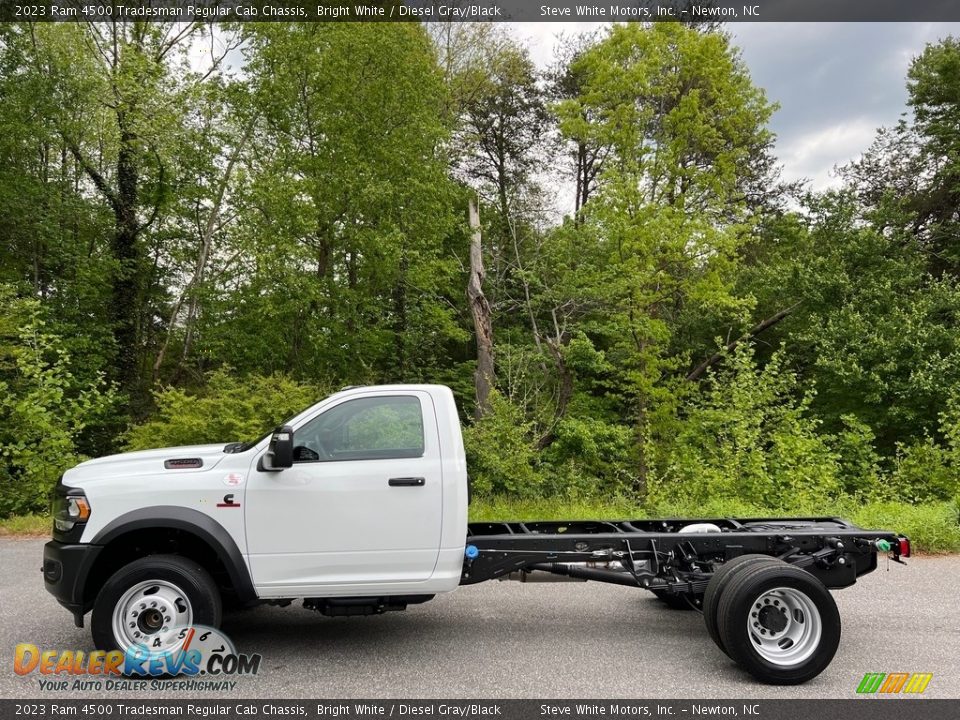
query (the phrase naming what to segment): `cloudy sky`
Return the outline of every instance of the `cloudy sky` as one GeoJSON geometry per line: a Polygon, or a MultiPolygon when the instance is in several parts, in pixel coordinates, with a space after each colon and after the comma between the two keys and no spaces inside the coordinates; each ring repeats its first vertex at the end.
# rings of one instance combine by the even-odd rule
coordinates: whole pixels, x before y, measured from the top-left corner
{"type": "MultiPolygon", "coordinates": [[[[856,157],[869,146],[877,128],[895,124],[905,109],[905,75],[910,62],[928,43],[949,35],[960,35],[960,23],[732,23],[730,29],[756,84],[766,89],[769,98],[782,106],[772,119],[772,128],[778,136],[776,150],[788,180],[808,178],[815,189],[825,188],[837,182],[832,169],[856,157]]],[[[532,56],[541,66],[550,62],[558,33],[575,34],[597,27],[591,23],[525,23],[512,25],[512,32],[529,44],[532,56]]]]}

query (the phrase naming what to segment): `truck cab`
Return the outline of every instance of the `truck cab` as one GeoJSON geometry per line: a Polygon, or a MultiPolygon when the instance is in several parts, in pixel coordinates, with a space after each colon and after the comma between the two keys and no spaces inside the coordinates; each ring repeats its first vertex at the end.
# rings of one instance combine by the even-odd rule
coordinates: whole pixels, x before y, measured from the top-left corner
{"type": "Polygon", "coordinates": [[[144,594],[123,598],[132,581],[111,582],[133,562],[149,565],[157,557],[172,556],[196,566],[206,587],[197,603],[191,602],[190,589],[172,580],[170,608],[187,607],[190,612],[163,622],[171,628],[178,619],[215,625],[220,613],[198,613],[216,595],[238,604],[306,598],[335,615],[338,608],[373,610],[400,606],[455,589],[460,582],[467,531],[467,472],[458,416],[452,392],[440,385],[395,385],[345,389],[312,406],[259,440],[125,453],[88,461],[66,472],[56,490],[54,539],[46,545],[43,570],[47,588],[73,613],[78,625],[92,608],[94,641],[103,649],[122,648],[138,640],[136,633],[117,632],[119,604],[136,604],[144,594]]]}

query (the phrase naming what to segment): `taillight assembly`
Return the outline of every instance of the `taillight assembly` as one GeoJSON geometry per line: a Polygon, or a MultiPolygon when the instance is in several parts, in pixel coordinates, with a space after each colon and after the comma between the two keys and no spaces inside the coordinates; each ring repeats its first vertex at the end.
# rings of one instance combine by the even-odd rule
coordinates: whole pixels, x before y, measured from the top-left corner
{"type": "Polygon", "coordinates": [[[910,540],[905,537],[898,538],[899,552],[899,556],[909,558],[911,555],[911,549],[910,540]]]}

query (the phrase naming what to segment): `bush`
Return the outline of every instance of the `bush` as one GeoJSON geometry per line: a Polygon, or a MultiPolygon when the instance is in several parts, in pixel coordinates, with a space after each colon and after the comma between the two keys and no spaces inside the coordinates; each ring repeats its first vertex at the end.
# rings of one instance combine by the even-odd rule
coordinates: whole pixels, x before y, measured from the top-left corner
{"type": "Polygon", "coordinates": [[[179,388],[166,388],[153,393],[158,410],[152,419],[128,430],[126,446],[128,450],[208,443],[253,440],[328,395],[327,389],[317,385],[298,382],[283,374],[235,376],[226,367],[209,374],[206,385],[193,393],[179,388]]]}
{"type": "Polygon", "coordinates": [[[50,330],[37,301],[30,299],[15,299],[7,290],[3,296],[5,310],[0,320],[0,356],[4,368],[0,384],[0,518],[47,509],[49,493],[63,472],[87,458],[77,449],[88,426],[103,424],[116,407],[117,396],[99,375],[88,382],[74,375],[71,357],[62,338],[50,330]]]}
{"type": "Polygon", "coordinates": [[[710,502],[727,500],[773,508],[822,503],[839,495],[838,458],[818,430],[819,422],[807,412],[814,392],[800,390],[796,375],[782,366],[782,353],[775,353],[765,367],[757,368],[750,347],[741,346],[727,360],[723,368],[712,375],[699,395],[692,398],[685,415],[676,425],[678,431],[675,437],[660,437],[651,442],[651,454],[654,458],[655,474],[650,483],[650,502],[654,504],[677,501],[702,506],[710,502]]]}
{"type": "Polygon", "coordinates": [[[619,492],[634,485],[634,478],[631,472],[631,449],[634,434],[628,426],[606,422],[602,420],[588,417],[567,417],[557,423],[555,430],[555,440],[543,454],[543,460],[549,470],[548,485],[553,493],[568,497],[588,497],[619,492]]]}
{"type": "Polygon", "coordinates": [[[871,499],[881,499],[888,497],[887,486],[881,481],[880,458],[875,449],[875,436],[870,426],[862,422],[855,415],[845,415],[840,418],[843,426],[834,438],[826,438],[839,459],[838,476],[842,493],[848,497],[866,500],[871,499]]]}
{"type": "Polygon", "coordinates": [[[619,520],[643,517],[648,515],[637,502],[628,498],[616,496],[607,499],[567,498],[562,497],[521,499],[500,495],[493,495],[475,499],[469,509],[470,522],[597,519],[619,520]]]}
{"type": "Polygon", "coordinates": [[[506,493],[521,497],[531,497],[539,494],[544,478],[537,461],[537,456],[532,437],[532,423],[525,420],[522,410],[494,390],[490,396],[490,411],[486,416],[464,428],[463,433],[468,468],[474,492],[481,496],[496,493],[506,493]]]}
{"type": "Polygon", "coordinates": [[[958,489],[955,467],[951,461],[951,453],[939,445],[932,438],[926,437],[910,445],[898,444],[893,470],[890,479],[890,492],[896,499],[912,503],[949,499],[957,493],[958,489]]]}

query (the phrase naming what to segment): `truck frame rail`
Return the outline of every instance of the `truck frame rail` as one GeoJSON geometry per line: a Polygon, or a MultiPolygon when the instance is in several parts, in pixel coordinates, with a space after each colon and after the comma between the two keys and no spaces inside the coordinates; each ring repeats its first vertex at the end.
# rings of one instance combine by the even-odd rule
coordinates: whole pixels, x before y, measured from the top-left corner
{"type": "Polygon", "coordinates": [[[676,519],[604,521],[600,520],[469,523],[462,586],[513,575],[513,579],[527,580],[522,576],[536,572],[631,586],[673,594],[703,594],[716,567],[745,553],[767,555],[810,572],[829,588],[842,588],[853,584],[858,577],[877,568],[877,550],[888,550],[896,562],[910,551],[898,535],[885,531],[863,530],[838,517],[676,519]]]}

